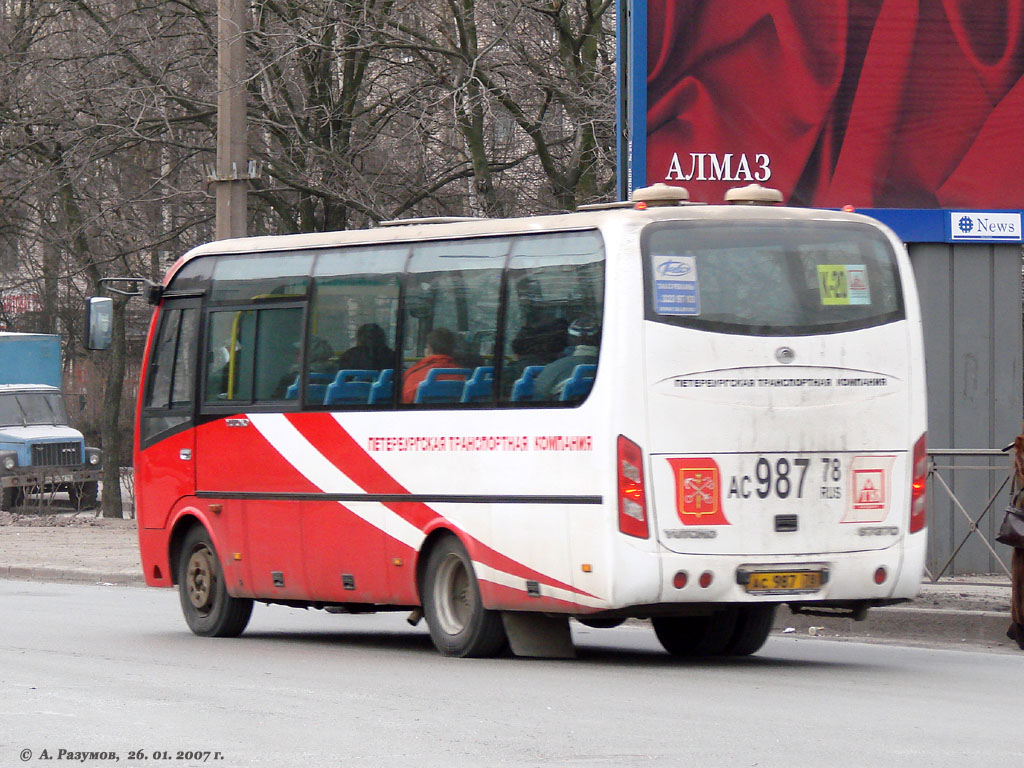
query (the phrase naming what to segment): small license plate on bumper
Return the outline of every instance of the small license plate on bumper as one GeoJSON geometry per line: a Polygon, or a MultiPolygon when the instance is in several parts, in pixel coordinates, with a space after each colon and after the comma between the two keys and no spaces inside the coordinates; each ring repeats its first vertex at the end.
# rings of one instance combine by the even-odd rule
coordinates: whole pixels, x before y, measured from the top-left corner
{"type": "Polygon", "coordinates": [[[745,574],[746,579],[744,586],[746,592],[754,594],[793,594],[815,592],[820,590],[826,579],[823,570],[780,570],[776,571],[752,571],[745,574]]]}

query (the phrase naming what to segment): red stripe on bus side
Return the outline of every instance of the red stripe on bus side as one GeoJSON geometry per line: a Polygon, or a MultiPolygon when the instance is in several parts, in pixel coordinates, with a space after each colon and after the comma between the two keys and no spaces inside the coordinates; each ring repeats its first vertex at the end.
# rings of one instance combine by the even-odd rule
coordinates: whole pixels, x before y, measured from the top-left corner
{"type": "Polygon", "coordinates": [[[481,592],[485,602],[493,610],[528,610],[532,611],[547,610],[554,612],[585,613],[596,612],[601,609],[587,606],[568,600],[544,595],[537,597],[527,595],[525,591],[481,579],[480,584],[481,592]]]}
{"type": "MultiPolygon", "coordinates": [[[[410,494],[408,490],[382,468],[333,417],[325,414],[297,414],[285,416],[299,432],[333,464],[369,494],[410,494]]],[[[438,518],[444,519],[453,528],[457,529],[468,540],[473,542],[478,558],[483,564],[527,580],[533,580],[593,599],[598,599],[593,595],[537,571],[499,552],[462,530],[423,502],[382,502],[387,507],[421,530],[438,518]]]]}

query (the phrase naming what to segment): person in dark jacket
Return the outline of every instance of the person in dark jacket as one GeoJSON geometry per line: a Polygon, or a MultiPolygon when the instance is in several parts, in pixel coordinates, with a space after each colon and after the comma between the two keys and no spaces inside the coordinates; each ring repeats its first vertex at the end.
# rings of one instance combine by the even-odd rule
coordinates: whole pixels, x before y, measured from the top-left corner
{"type": "Polygon", "coordinates": [[[568,331],[569,342],[572,348],[569,354],[550,363],[539,373],[535,381],[535,390],[538,400],[559,400],[568,381],[571,377],[576,366],[582,364],[596,364],[598,359],[598,347],[600,339],[600,327],[593,317],[585,316],[576,319],[570,325],[568,331]]]}
{"type": "Polygon", "coordinates": [[[338,369],[355,370],[382,370],[386,368],[392,368],[394,364],[394,351],[388,346],[385,333],[381,327],[375,323],[366,323],[358,328],[356,335],[356,345],[342,353],[338,359],[338,369]]]}
{"type": "MultiPolygon", "coordinates": [[[[1014,547],[1012,552],[1011,563],[1011,622],[1006,636],[1015,641],[1020,649],[1024,651],[1024,548],[1014,547]]],[[[1024,488],[1024,432],[1015,439],[1013,446],[1014,456],[1015,488],[1024,488]]],[[[1020,504],[1019,498],[1013,498],[1010,502],[1016,506],[1020,504]]]]}

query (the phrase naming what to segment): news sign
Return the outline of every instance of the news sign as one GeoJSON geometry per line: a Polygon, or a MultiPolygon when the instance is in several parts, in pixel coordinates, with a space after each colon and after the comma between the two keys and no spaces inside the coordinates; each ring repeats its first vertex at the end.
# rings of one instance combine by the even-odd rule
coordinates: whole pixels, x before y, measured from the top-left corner
{"type": "MultiPolygon", "coordinates": [[[[820,207],[944,209],[1024,209],[1024,0],[995,3],[973,2],[845,0],[764,0],[757,2],[662,0],[632,0],[627,55],[630,70],[627,114],[633,141],[626,151],[630,188],[661,181],[687,187],[692,199],[718,203],[728,188],[755,182],[780,189],[789,204],[820,207]]],[[[958,219],[952,227],[967,239],[958,219]]]]}

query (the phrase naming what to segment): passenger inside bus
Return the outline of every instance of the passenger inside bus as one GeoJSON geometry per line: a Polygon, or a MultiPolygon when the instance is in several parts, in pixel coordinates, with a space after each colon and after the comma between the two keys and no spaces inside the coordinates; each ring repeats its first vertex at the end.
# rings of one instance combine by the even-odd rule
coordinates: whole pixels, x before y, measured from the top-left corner
{"type": "Polygon", "coordinates": [[[426,356],[406,370],[403,376],[402,389],[402,403],[414,403],[418,385],[425,380],[430,370],[437,368],[455,368],[459,367],[453,356],[456,341],[454,333],[446,328],[439,327],[428,332],[426,338],[426,356]]]}
{"type": "Polygon", "coordinates": [[[567,355],[546,365],[538,375],[535,382],[535,400],[560,400],[565,388],[577,367],[581,365],[596,365],[598,358],[598,347],[600,339],[600,327],[592,316],[581,316],[571,323],[567,332],[571,349],[567,355]]]}
{"type": "Polygon", "coordinates": [[[554,361],[567,352],[568,340],[568,323],[561,317],[534,325],[528,325],[521,328],[510,345],[515,358],[505,365],[506,396],[510,392],[515,381],[519,379],[528,366],[544,366],[554,361]]]}
{"type": "MultiPolygon", "coordinates": [[[[307,366],[308,383],[317,385],[320,390],[333,378],[334,368],[332,361],[333,351],[329,343],[320,336],[311,335],[309,339],[309,346],[307,366]]],[[[271,396],[277,398],[293,399],[297,397],[302,348],[301,342],[296,342],[294,346],[295,354],[294,360],[288,371],[281,377],[271,396]]]]}
{"type": "Polygon", "coordinates": [[[358,328],[356,334],[356,345],[342,353],[338,359],[338,370],[380,370],[393,367],[395,351],[388,347],[384,330],[377,323],[365,323],[358,328]]]}

